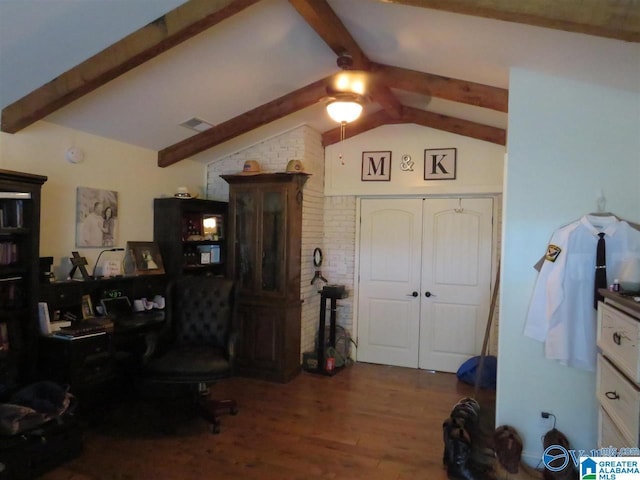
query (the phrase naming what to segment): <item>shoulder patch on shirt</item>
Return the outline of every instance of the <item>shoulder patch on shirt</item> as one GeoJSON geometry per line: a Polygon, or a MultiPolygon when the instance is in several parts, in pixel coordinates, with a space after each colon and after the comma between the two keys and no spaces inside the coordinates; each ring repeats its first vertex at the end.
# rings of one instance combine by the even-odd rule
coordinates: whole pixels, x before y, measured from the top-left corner
{"type": "Polygon", "coordinates": [[[555,245],[549,243],[545,257],[546,260],[553,262],[555,262],[562,250],[561,248],[555,245]]]}

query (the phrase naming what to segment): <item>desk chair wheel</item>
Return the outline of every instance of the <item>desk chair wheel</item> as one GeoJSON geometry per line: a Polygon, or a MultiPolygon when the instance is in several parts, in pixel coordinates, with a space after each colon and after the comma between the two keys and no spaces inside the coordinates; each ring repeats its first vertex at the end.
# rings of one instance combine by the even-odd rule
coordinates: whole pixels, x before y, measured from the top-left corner
{"type": "Polygon", "coordinates": [[[217,422],[213,422],[211,426],[211,433],[214,434],[218,434],[221,432],[220,421],[215,421],[217,422]]]}

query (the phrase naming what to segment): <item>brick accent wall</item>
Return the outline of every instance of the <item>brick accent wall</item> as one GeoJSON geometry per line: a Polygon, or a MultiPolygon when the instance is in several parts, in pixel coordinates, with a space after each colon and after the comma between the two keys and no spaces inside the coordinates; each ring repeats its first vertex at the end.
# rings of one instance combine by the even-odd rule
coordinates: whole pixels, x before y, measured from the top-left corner
{"type": "Polygon", "coordinates": [[[337,323],[342,326],[355,338],[355,332],[353,332],[353,294],[356,274],[355,270],[356,228],[357,224],[356,211],[356,196],[334,196],[325,198],[325,231],[324,235],[325,253],[327,264],[323,271],[330,283],[346,285],[350,297],[337,302],[337,323]]]}
{"type": "Polygon", "coordinates": [[[240,172],[246,160],[257,160],[265,172],[284,172],[289,159],[301,159],[306,172],[311,174],[304,187],[303,208],[302,241],[301,253],[302,257],[300,295],[302,301],[301,352],[313,350],[318,324],[320,297],[311,281],[315,272],[312,259],[313,250],[317,247],[323,248],[324,214],[324,150],[322,146],[320,133],[307,126],[302,126],[266,140],[239,152],[217,160],[208,165],[206,194],[208,199],[228,201],[229,193],[228,184],[220,178],[220,174],[230,174],[240,172]]]}

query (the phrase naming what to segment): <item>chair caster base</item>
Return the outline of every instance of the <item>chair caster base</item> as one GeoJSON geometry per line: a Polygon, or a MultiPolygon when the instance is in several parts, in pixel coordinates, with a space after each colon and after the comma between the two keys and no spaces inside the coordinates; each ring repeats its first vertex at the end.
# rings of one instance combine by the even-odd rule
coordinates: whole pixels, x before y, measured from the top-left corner
{"type": "Polygon", "coordinates": [[[218,434],[221,432],[221,428],[219,420],[218,422],[213,423],[211,426],[211,433],[214,434],[218,434]]]}

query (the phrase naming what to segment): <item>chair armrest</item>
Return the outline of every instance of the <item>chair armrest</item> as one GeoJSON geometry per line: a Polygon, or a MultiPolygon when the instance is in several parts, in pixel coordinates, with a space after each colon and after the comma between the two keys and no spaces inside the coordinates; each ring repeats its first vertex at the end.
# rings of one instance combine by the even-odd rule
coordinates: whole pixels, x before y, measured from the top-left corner
{"type": "Polygon", "coordinates": [[[145,345],[146,349],[142,356],[142,363],[144,364],[148,362],[151,358],[163,355],[168,349],[172,339],[167,339],[167,333],[164,329],[148,332],[144,336],[145,345]]]}
{"type": "Polygon", "coordinates": [[[158,349],[159,340],[159,336],[160,336],[158,332],[150,332],[144,335],[145,345],[146,349],[142,356],[142,363],[145,364],[153,357],[158,349]]]}

